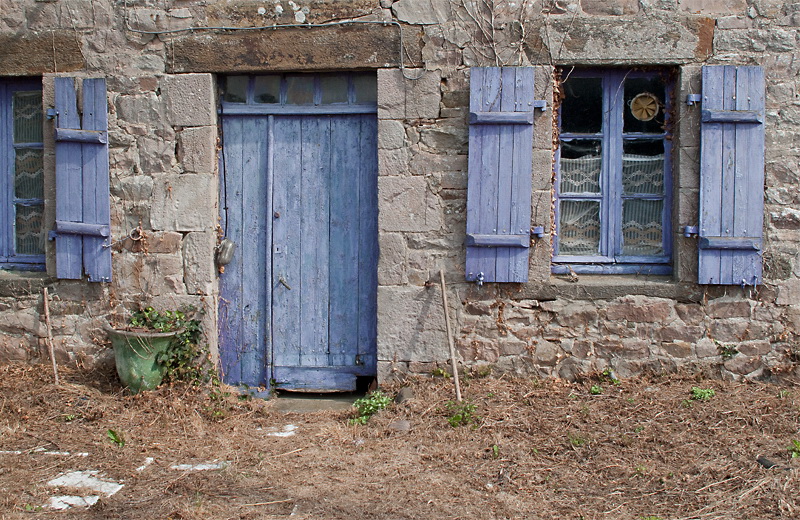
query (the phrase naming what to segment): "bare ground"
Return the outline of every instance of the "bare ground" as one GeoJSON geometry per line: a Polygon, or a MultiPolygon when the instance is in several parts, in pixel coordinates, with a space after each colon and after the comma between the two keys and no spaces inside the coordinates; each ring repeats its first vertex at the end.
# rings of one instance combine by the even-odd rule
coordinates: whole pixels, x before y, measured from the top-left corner
{"type": "MultiPolygon", "coordinates": [[[[451,379],[410,379],[416,397],[377,414],[364,426],[348,426],[349,412],[280,413],[271,401],[245,400],[208,388],[172,386],[130,397],[115,382],[95,373],[62,370],[63,383],[57,388],[45,366],[0,366],[0,472],[0,518],[127,519],[422,519],[445,518],[484,519],[800,519],[800,458],[792,458],[787,447],[800,438],[800,387],[702,380],[687,376],[626,380],[617,385],[600,378],[579,383],[493,378],[469,378],[463,383],[466,400],[475,405],[473,424],[451,428],[447,403],[453,400],[451,379]],[[47,485],[52,478],[74,470],[97,470],[99,476],[125,484],[117,494],[102,497],[93,507],[56,511],[43,507],[55,495],[77,494],[81,490],[47,485]],[[172,465],[225,462],[223,469],[196,470],[172,469],[172,465]],[[689,399],[692,386],[716,390],[709,402],[689,399]],[[119,433],[126,440],[122,448],[108,439],[108,429],[119,433]],[[298,426],[293,436],[269,436],[291,424],[298,426]],[[761,455],[778,465],[769,470],[755,460],[761,455]],[[411,430],[396,429],[400,420],[410,421],[411,430]],[[602,386],[602,395],[590,394],[594,384],[602,386]]],[[[394,394],[399,386],[384,389],[394,394]]]]}

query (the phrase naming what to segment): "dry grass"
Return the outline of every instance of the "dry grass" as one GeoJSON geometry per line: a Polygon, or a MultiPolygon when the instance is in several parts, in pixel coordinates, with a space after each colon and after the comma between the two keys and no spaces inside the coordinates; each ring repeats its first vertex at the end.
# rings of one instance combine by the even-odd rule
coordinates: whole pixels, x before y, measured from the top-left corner
{"type": "Polygon", "coordinates": [[[62,518],[289,519],[351,519],[514,518],[537,519],[763,519],[800,517],[800,459],[791,459],[787,446],[800,437],[800,388],[675,377],[623,381],[619,386],[598,380],[576,383],[496,378],[465,380],[464,394],[475,406],[476,423],[454,429],[448,423],[447,402],[452,399],[451,380],[412,379],[416,398],[383,411],[364,426],[347,426],[348,413],[324,412],[296,415],[278,413],[270,402],[244,400],[179,385],[131,397],[96,374],[64,371],[62,387],[55,387],[44,366],[0,366],[0,450],[23,450],[22,455],[0,455],[0,518],[58,517],[62,518]],[[86,510],[25,512],[57,493],[45,483],[63,471],[93,469],[124,484],[123,490],[86,510]],[[226,469],[205,471],[177,471],[170,465],[216,461],[227,461],[226,469]],[[691,386],[715,389],[717,395],[707,402],[689,400],[691,386]],[[272,437],[266,433],[289,423],[299,426],[294,437],[272,437]],[[36,447],[73,453],[88,452],[88,457],[48,455],[32,451],[36,447]],[[109,428],[125,436],[125,447],[115,446],[105,435],[109,428]],[[755,461],[760,454],[778,463],[780,468],[766,469],[755,461]],[[411,431],[398,431],[390,426],[398,418],[411,421],[411,431]],[[590,395],[592,383],[604,386],[602,395],[590,395]],[[147,457],[154,457],[153,464],[138,472],[147,457]]]}

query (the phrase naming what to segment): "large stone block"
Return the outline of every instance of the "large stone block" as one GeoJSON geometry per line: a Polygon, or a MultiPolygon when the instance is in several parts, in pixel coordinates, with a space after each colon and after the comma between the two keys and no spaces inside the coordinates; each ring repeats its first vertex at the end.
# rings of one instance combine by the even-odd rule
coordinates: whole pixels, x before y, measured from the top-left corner
{"type": "Polygon", "coordinates": [[[679,6],[681,10],[696,14],[709,15],[723,15],[727,16],[738,15],[744,15],[748,6],[746,0],[679,0],[679,6]]]}
{"type": "Polygon", "coordinates": [[[381,176],[393,176],[406,174],[408,172],[411,153],[407,147],[390,150],[382,149],[378,149],[378,174],[381,176]]]}
{"type": "Polygon", "coordinates": [[[378,283],[381,285],[401,285],[407,283],[406,266],[407,249],[405,240],[401,234],[395,233],[381,233],[379,236],[379,243],[380,253],[378,267],[378,283]]]}
{"type": "Polygon", "coordinates": [[[214,293],[217,279],[214,258],[216,242],[216,233],[212,231],[196,232],[187,233],[183,242],[184,280],[187,294],[210,295],[214,293]]]}
{"type": "Polygon", "coordinates": [[[161,79],[162,93],[166,103],[166,119],[172,126],[210,126],[216,124],[216,96],[212,74],[176,74],[174,75],[166,75],[161,79]]]}
{"type": "Polygon", "coordinates": [[[217,169],[217,128],[212,126],[186,128],[177,133],[177,159],[185,173],[214,173],[217,169]]]}
{"type": "Polygon", "coordinates": [[[122,299],[131,299],[137,301],[144,299],[148,302],[155,296],[170,294],[185,294],[183,256],[179,254],[144,254],[124,253],[115,255],[114,260],[114,276],[118,290],[117,296],[122,299]]]}
{"type": "MultiPolygon", "coordinates": [[[[414,361],[428,362],[449,360],[441,293],[437,287],[378,287],[378,359],[383,360],[414,361]]],[[[459,326],[455,321],[455,309],[451,308],[451,324],[454,330],[458,330],[459,326]]],[[[450,297],[451,302],[456,298],[450,297]]]]}
{"type": "Polygon", "coordinates": [[[113,178],[112,183],[110,188],[113,195],[127,201],[134,201],[134,202],[151,200],[154,184],[152,177],[144,175],[136,175],[136,176],[113,178]]]}
{"type": "Polygon", "coordinates": [[[401,148],[405,145],[406,135],[405,127],[401,121],[391,120],[380,120],[378,124],[378,145],[379,149],[392,150],[401,148]]]}
{"type": "Polygon", "coordinates": [[[217,177],[209,174],[197,174],[192,176],[180,175],[168,175],[160,176],[155,179],[155,184],[151,217],[153,227],[158,230],[187,232],[192,231],[204,231],[213,229],[217,221],[217,177]]]}
{"type": "Polygon", "coordinates": [[[648,298],[643,296],[629,296],[618,299],[610,304],[607,309],[607,318],[610,320],[625,320],[633,322],[648,323],[662,323],[670,316],[672,309],[672,302],[665,299],[648,298]]]}
{"type": "Polygon", "coordinates": [[[416,69],[406,69],[405,73],[398,69],[378,69],[378,119],[431,119],[439,117],[441,97],[441,73],[433,71],[423,71],[416,69]]]}
{"type": "Polygon", "coordinates": [[[425,177],[380,177],[378,182],[379,192],[379,225],[381,230],[385,231],[418,232],[439,230],[442,226],[442,213],[436,202],[436,198],[430,191],[425,177]]]}
{"type": "Polygon", "coordinates": [[[586,14],[597,15],[623,15],[636,14],[639,10],[639,0],[581,0],[581,8],[586,14]]]}
{"type": "Polygon", "coordinates": [[[392,12],[398,20],[409,24],[430,25],[442,23],[452,18],[452,10],[450,0],[401,0],[394,2],[391,6],[392,12]]]}

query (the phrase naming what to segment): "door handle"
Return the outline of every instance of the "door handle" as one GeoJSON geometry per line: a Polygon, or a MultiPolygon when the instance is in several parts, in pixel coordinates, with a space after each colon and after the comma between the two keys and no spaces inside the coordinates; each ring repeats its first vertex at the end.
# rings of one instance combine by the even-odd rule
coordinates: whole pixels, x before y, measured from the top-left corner
{"type": "Polygon", "coordinates": [[[283,276],[280,276],[278,282],[289,290],[291,290],[292,289],[283,276]]]}

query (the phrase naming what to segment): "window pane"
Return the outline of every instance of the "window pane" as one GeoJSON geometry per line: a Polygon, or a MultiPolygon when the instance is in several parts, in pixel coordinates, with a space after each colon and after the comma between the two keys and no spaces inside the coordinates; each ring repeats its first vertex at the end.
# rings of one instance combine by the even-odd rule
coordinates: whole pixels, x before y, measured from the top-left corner
{"type": "Polygon", "coordinates": [[[602,95],[602,80],[598,78],[569,78],[563,84],[564,97],[561,106],[561,132],[566,133],[599,133],[602,128],[602,112],[603,108],[602,95]]]}
{"type": "Polygon", "coordinates": [[[43,149],[30,149],[20,148],[16,149],[15,168],[15,198],[20,199],[43,199],[43,149]]]}
{"type": "Polygon", "coordinates": [[[230,76],[226,78],[225,86],[224,101],[234,103],[245,103],[247,100],[247,92],[249,80],[249,77],[245,76],[230,76]]]}
{"type": "Polygon", "coordinates": [[[348,82],[346,76],[322,76],[320,81],[322,93],[322,104],[341,103],[347,103],[348,99],[348,82]]]}
{"type": "Polygon", "coordinates": [[[44,237],[42,233],[43,205],[29,206],[24,206],[16,203],[15,236],[16,240],[16,253],[19,255],[39,255],[44,254],[44,237]]]}
{"type": "Polygon", "coordinates": [[[287,104],[314,104],[314,76],[291,76],[287,78],[287,104]]]}
{"type": "Polygon", "coordinates": [[[43,120],[42,115],[42,95],[41,91],[20,91],[14,93],[13,98],[14,130],[14,143],[39,143],[43,142],[42,131],[43,120]]]}
{"type": "Polygon", "coordinates": [[[254,101],[257,103],[280,103],[280,93],[281,77],[276,75],[271,75],[269,76],[259,76],[255,78],[254,91],[254,101]]]}
{"type": "Polygon", "coordinates": [[[665,131],[664,125],[665,87],[663,80],[658,76],[650,78],[633,78],[625,80],[624,91],[624,132],[661,133],[665,131]]]}
{"type": "Polygon", "coordinates": [[[654,256],[663,254],[663,233],[662,218],[663,200],[641,200],[633,199],[623,201],[623,221],[622,225],[623,243],[623,255],[642,256],[654,256]]]}
{"type": "Polygon", "coordinates": [[[572,140],[561,142],[560,175],[560,193],[600,193],[600,178],[602,162],[601,149],[601,140],[572,140]]]}
{"type": "Polygon", "coordinates": [[[623,146],[622,173],[623,193],[627,195],[634,194],[664,194],[664,142],[660,141],[637,141],[625,142],[623,146]]]}
{"type": "Polygon", "coordinates": [[[587,255],[591,256],[599,254],[600,232],[600,203],[596,201],[583,201],[561,200],[560,207],[559,255],[587,255]]]}
{"type": "Polygon", "coordinates": [[[359,104],[377,104],[377,80],[375,75],[371,74],[364,74],[362,75],[357,75],[353,77],[353,82],[355,93],[355,102],[359,104]]]}

